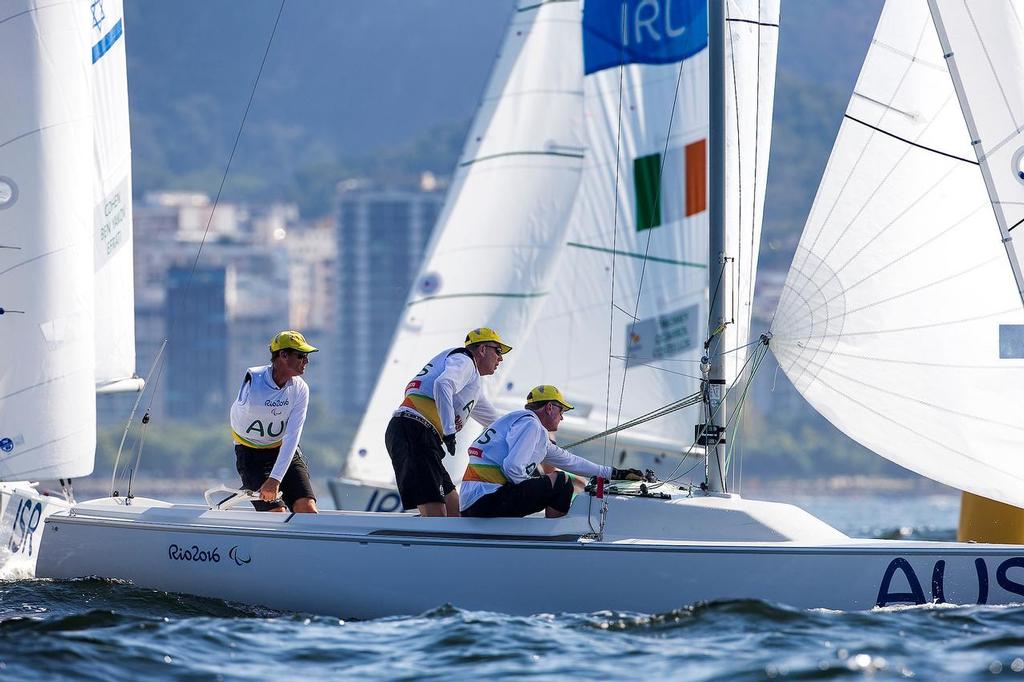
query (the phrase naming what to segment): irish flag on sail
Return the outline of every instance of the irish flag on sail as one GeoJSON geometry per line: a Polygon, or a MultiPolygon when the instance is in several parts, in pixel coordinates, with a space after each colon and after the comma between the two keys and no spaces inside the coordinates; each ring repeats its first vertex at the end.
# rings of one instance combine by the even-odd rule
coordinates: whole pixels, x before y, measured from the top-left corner
{"type": "Polygon", "coordinates": [[[677,221],[705,211],[707,207],[707,139],[700,139],[680,148],[669,149],[664,155],[659,152],[638,157],[633,160],[633,182],[636,222],[636,230],[641,231],[677,221]]]}

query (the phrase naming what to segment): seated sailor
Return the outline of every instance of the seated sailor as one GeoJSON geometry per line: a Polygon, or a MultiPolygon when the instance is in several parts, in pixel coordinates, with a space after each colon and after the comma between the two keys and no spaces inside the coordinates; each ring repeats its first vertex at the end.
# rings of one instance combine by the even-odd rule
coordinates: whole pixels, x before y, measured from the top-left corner
{"type": "Polygon", "coordinates": [[[563,418],[563,413],[572,408],[555,386],[541,384],[528,393],[525,409],[511,412],[495,421],[469,447],[469,462],[460,488],[461,514],[470,517],[522,517],[544,510],[547,517],[552,518],[566,515],[574,494],[583,490],[585,481],[571,474],[618,479],[642,480],[642,473],[635,469],[621,470],[591,462],[557,446],[549,438],[549,432],[555,432],[563,418]],[[543,465],[552,465],[564,470],[545,474],[540,471],[543,465]]]}

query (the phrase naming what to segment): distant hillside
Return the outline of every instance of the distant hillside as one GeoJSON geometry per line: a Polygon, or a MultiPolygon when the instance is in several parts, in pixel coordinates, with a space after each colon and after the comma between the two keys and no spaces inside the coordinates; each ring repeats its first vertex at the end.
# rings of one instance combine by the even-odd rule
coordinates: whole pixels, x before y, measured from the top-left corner
{"type": "MultiPolygon", "coordinates": [[[[515,3],[509,0],[301,0],[285,5],[225,188],[229,197],[294,200],[311,216],[327,209],[335,181],[348,175],[369,173],[392,178],[423,169],[450,172],[462,144],[462,137],[475,110],[515,3]]],[[[167,187],[215,191],[221,178],[280,7],[278,0],[179,0],[173,3],[125,0],[136,192],[167,187]]],[[[880,8],[881,0],[786,0],[783,4],[776,125],[767,214],[768,237],[782,244],[805,214],[880,8]]]]}
{"type": "MultiPolygon", "coordinates": [[[[229,196],[303,199],[308,182],[328,168],[340,172],[364,165],[376,155],[425,155],[417,140],[442,140],[443,150],[430,149],[429,167],[438,162],[448,173],[461,142],[463,130],[479,100],[513,5],[512,0],[366,0],[355,1],[303,0],[286,4],[244,129],[226,189],[229,196]]],[[[140,192],[161,187],[215,189],[221,177],[281,4],[275,0],[180,0],[173,3],[126,0],[126,21],[136,189],[140,192]]]]}

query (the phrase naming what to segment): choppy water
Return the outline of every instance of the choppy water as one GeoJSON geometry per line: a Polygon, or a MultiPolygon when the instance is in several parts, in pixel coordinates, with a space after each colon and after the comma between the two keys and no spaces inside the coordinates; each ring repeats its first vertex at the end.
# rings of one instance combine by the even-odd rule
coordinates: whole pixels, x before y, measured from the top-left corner
{"type": "MultiPolygon", "coordinates": [[[[606,612],[518,617],[440,607],[422,615],[359,622],[280,612],[205,599],[166,594],[102,580],[54,581],[13,580],[0,583],[0,678],[5,679],[235,679],[270,678],[278,680],[380,678],[400,679],[545,678],[799,679],[858,677],[940,679],[1024,675],[1024,607],[939,606],[903,607],[853,613],[818,610],[804,611],[761,601],[728,601],[690,605],[662,614],[606,612]]],[[[847,533],[880,537],[951,539],[957,511],[956,498],[921,497],[898,501],[887,498],[805,498],[800,504],[847,533]]]]}

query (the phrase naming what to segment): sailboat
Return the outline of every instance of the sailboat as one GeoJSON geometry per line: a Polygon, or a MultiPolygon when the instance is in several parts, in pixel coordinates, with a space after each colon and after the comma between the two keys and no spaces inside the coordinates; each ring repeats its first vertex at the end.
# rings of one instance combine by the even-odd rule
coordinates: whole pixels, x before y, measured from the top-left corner
{"type": "MultiPolygon", "coordinates": [[[[211,498],[208,506],[113,498],[83,503],[50,517],[37,568],[40,575],[57,578],[93,575],[128,580],[145,587],[265,604],[276,608],[359,617],[415,613],[444,604],[518,614],[605,609],[657,612],[708,599],[757,598],[802,607],[856,609],[936,602],[1002,604],[1024,600],[1024,550],[1016,545],[852,539],[793,505],[748,500],[726,490],[730,408],[741,401],[724,356],[741,353],[746,339],[725,340],[740,325],[750,272],[738,266],[740,250],[757,246],[727,234],[728,214],[739,205],[729,188],[741,172],[757,179],[764,168],[751,158],[767,130],[761,115],[772,97],[762,67],[773,71],[778,2],[644,2],[583,4],[582,39],[586,71],[630,84],[675,77],[703,61],[709,74],[707,320],[700,330],[707,344],[698,397],[704,411],[693,436],[707,449],[704,485],[696,488],[662,480],[595,486],[560,519],[427,518],[377,512],[336,511],[312,515],[265,514],[229,507],[234,500],[211,498]],[[551,589],[516,589],[517,577],[544,575],[551,589]],[[610,590],[615,580],[643,586],[640,590],[610,590]],[[288,575],[288,590],[267,589],[288,575]]],[[[1006,112],[1019,110],[1021,26],[1009,1],[972,5],[968,22],[960,0],[896,0],[886,5],[830,160],[775,319],[747,354],[754,359],[771,347],[796,385],[823,414],[876,451],[922,473],[1000,501],[1021,504],[1020,462],[1012,457],[1021,427],[1012,410],[1022,389],[1012,330],[1024,322],[1020,277],[1010,233],[1020,191],[1003,161],[1020,164],[1020,133],[1006,112]],[[994,82],[1006,93],[993,113],[989,107],[994,82]]],[[[516,15],[541,21],[575,2],[529,3],[516,15]]],[[[587,130],[620,118],[618,98],[596,97],[612,114],[586,114],[587,130]]],[[[639,98],[621,110],[641,113],[647,101],[639,98]]],[[[746,206],[759,210],[758,180],[746,206]]],[[[638,325],[645,315],[625,308],[638,325]]]]}
{"type": "Polygon", "coordinates": [[[9,74],[0,97],[0,249],[0,339],[9,356],[0,366],[0,549],[6,570],[31,574],[42,540],[47,516],[72,505],[71,479],[88,475],[93,469],[96,440],[96,394],[142,390],[142,381],[135,376],[131,178],[126,67],[121,3],[117,0],[40,5],[32,1],[4,3],[0,20],[0,49],[17,68],[9,74]],[[61,480],[63,495],[43,494],[34,481],[61,480]]]}
{"type": "MultiPolygon", "coordinates": [[[[706,203],[707,79],[706,30],[691,31],[666,58],[672,66],[627,73],[622,89],[614,69],[599,68],[618,59],[606,46],[583,53],[578,5],[566,3],[535,17],[528,5],[516,13],[456,170],[455,183],[401,317],[381,373],[339,477],[328,481],[337,509],[400,511],[392,467],[381,436],[408,382],[437,349],[458,344],[466,330],[484,324],[494,327],[516,348],[486,382],[491,401],[504,411],[522,408],[523,392],[540,383],[556,383],[577,407],[559,429],[563,444],[581,440],[698,390],[703,320],[707,317],[707,207],[706,203]],[[594,330],[609,326],[609,265],[617,267],[610,338],[595,338],[594,330]],[[613,358],[614,376],[607,376],[609,358],[613,358]],[[473,269],[454,265],[469,260],[473,269]],[[657,192],[659,182],[672,191],[657,192]]],[[[703,457],[703,446],[680,447],[690,436],[698,405],[674,420],[650,421],[615,436],[615,465],[667,472],[678,470],[682,457],[703,457]]],[[[749,270],[756,261],[769,135],[755,139],[756,126],[744,125],[738,133],[761,160],[730,174],[730,193],[747,201],[740,211],[729,215],[729,233],[744,243],[735,266],[749,270]]],[[[677,34],[686,4],[638,27],[641,37],[677,34]]],[[[455,458],[445,460],[451,477],[458,482],[467,464],[466,445],[476,434],[465,429],[455,458]]],[[[771,86],[764,85],[759,113],[766,128],[771,120],[771,86]]],[[[774,42],[759,46],[765,74],[774,71],[774,42]]],[[[729,329],[729,337],[746,337],[748,314],[729,329]]],[[[603,457],[604,443],[584,448],[583,453],[603,457]]],[[[748,308],[753,287],[738,295],[748,308]]],[[[730,356],[733,371],[743,361],[737,354],[730,356]]]]}

